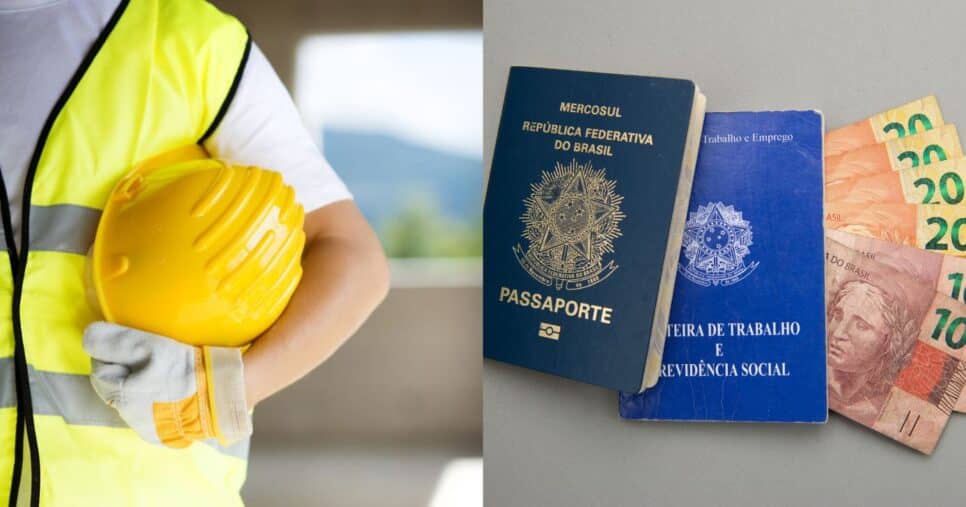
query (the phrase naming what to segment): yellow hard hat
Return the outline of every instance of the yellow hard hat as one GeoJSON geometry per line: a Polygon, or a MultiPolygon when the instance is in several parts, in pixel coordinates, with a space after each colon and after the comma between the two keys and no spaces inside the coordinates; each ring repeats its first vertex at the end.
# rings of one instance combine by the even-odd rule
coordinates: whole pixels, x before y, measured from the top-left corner
{"type": "Polygon", "coordinates": [[[88,259],[88,274],[97,305],[106,320],[169,337],[192,345],[243,346],[258,336],[276,320],[286,306],[302,275],[301,256],[305,241],[303,208],[296,202],[293,188],[283,183],[280,173],[255,167],[240,166],[209,158],[170,163],[170,157],[160,165],[138,167],[116,185],[104,209],[88,259]]]}

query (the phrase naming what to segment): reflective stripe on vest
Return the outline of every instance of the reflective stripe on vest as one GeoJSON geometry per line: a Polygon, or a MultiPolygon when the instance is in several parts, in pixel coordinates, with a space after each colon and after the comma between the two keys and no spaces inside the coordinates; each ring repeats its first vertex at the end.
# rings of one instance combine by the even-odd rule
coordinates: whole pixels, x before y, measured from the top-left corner
{"type": "Polygon", "coordinates": [[[86,255],[93,241],[101,210],[87,207],[68,204],[49,206],[31,206],[30,243],[32,251],[50,251],[86,255]]]}
{"type": "MultiPolygon", "coordinates": [[[[57,416],[63,418],[68,424],[126,428],[126,424],[120,417],[117,411],[103,403],[94,390],[89,377],[85,375],[65,374],[40,371],[29,367],[34,414],[57,416]]],[[[12,358],[0,358],[0,394],[0,409],[16,407],[16,395],[13,383],[14,368],[12,358]]],[[[210,439],[204,442],[222,453],[242,459],[247,459],[249,441],[244,440],[229,446],[223,446],[214,439],[210,439]]]]}
{"type": "Polygon", "coordinates": [[[198,443],[184,449],[170,449],[145,442],[97,397],[89,381],[90,360],[81,345],[83,331],[96,317],[87,304],[83,277],[85,259],[102,207],[115,183],[137,162],[186,144],[199,143],[213,131],[229,102],[251,45],[246,31],[238,21],[201,0],[124,0],[46,123],[28,173],[22,210],[24,225],[29,232],[19,255],[13,250],[11,226],[5,219],[6,243],[0,255],[0,502],[12,500],[7,485],[14,483],[17,413],[23,417],[38,453],[32,464],[38,467],[39,494],[30,499],[43,505],[238,505],[246,469],[247,441],[225,449],[212,442],[198,443]],[[26,362],[15,368],[14,347],[17,335],[21,336],[26,362]],[[29,389],[29,399],[17,401],[17,389],[29,389]],[[34,409],[25,415],[24,404],[34,409]]]}
{"type": "MultiPolygon", "coordinates": [[[[86,255],[93,241],[101,210],[92,208],[67,204],[48,206],[31,206],[30,243],[32,251],[51,251],[86,255]]],[[[0,243],[0,251],[6,250],[6,244],[0,243]]]]}

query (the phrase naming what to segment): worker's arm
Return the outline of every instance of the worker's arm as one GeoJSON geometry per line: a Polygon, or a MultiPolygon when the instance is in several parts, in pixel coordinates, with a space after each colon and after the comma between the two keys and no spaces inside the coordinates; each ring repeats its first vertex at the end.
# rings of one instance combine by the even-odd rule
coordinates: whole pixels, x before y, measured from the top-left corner
{"type": "Polygon", "coordinates": [[[325,206],[305,215],[306,245],[302,260],[303,276],[286,309],[274,325],[258,338],[243,356],[246,400],[249,408],[297,380],[330,357],[359,327],[387,294],[389,283],[389,273],[386,259],[374,232],[351,200],[344,200],[325,206]]]}
{"type": "Polygon", "coordinates": [[[297,380],[330,356],[360,325],[384,296],[388,286],[388,272],[381,248],[373,232],[351,200],[351,194],[315,144],[320,131],[308,132],[287,90],[257,45],[253,44],[237,89],[219,126],[204,143],[205,149],[215,157],[275,170],[295,189],[296,197],[308,212],[305,221],[306,242],[302,281],[279,320],[253,344],[243,357],[246,401],[249,407],[297,380]]]}
{"type": "Polygon", "coordinates": [[[287,308],[276,323],[254,343],[244,356],[235,347],[192,346],[156,334],[106,322],[91,323],[84,333],[83,346],[91,356],[91,382],[98,395],[109,405],[145,440],[177,448],[188,446],[194,441],[215,437],[225,445],[252,434],[249,411],[254,404],[297,380],[326,359],[355,331],[387,293],[388,269],[381,248],[370,228],[351,200],[342,200],[307,214],[305,224],[307,240],[302,262],[303,277],[287,308]]]}

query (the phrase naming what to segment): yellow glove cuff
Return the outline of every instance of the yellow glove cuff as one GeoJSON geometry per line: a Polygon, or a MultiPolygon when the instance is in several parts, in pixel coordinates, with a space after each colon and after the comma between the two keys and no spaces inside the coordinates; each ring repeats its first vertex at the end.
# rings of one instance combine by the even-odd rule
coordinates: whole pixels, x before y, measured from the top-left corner
{"type": "Polygon", "coordinates": [[[190,396],[181,400],[170,402],[156,402],[152,405],[154,421],[158,436],[162,444],[175,448],[182,448],[186,447],[196,440],[201,440],[215,436],[216,431],[211,409],[211,402],[208,395],[210,383],[206,365],[208,361],[202,348],[195,346],[195,376],[197,391],[190,396]]]}
{"type": "Polygon", "coordinates": [[[160,441],[166,446],[180,448],[188,446],[191,442],[214,437],[223,445],[228,445],[251,434],[252,430],[250,416],[247,411],[240,349],[216,347],[195,347],[194,373],[197,391],[189,397],[173,402],[155,402],[152,407],[154,421],[160,441]]]}

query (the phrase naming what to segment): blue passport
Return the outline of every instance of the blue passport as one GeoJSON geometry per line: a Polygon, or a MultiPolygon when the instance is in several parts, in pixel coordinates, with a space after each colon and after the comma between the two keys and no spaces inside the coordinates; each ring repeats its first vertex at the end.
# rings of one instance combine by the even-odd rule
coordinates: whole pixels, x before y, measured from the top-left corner
{"type": "Polygon", "coordinates": [[[521,67],[510,70],[484,205],[484,357],[602,386],[636,392],[657,381],[677,258],[704,113],[704,98],[691,80],[521,67]]]}
{"type": "Polygon", "coordinates": [[[827,421],[823,209],[823,118],[817,111],[710,113],[706,115],[671,308],[661,377],[655,386],[643,393],[620,393],[619,415],[632,419],[718,421],[795,422],[821,423],[827,421]]]}

